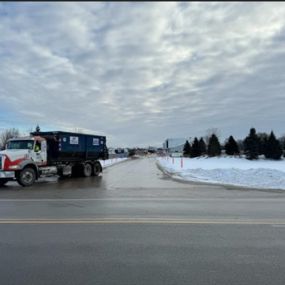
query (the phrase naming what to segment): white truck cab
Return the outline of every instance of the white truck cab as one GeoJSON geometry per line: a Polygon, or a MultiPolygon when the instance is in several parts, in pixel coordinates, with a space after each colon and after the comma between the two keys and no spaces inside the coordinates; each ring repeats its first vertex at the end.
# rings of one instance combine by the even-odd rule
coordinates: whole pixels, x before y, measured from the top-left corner
{"type": "Polygon", "coordinates": [[[23,186],[27,186],[31,183],[34,183],[35,179],[37,179],[39,173],[38,168],[47,164],[47,144],[45,139],[39,136],[35,136],[33,137],[26,137],[10,139],[8,142],[4,151],[0,151],[0,186],[4,185],[7,182],[16,178],[19,183],[23,186]]]}

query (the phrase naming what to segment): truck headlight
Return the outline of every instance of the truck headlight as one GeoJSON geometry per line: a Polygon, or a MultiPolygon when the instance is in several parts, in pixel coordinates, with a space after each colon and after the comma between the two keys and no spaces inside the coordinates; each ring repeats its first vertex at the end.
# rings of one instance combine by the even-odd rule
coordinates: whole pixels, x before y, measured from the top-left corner
{"type": "Polygon", "coordinates": [[[12,165],[14,166],[10,166],[9,169],[13,169],[14,170],[19,168],[19,165],[12,165]]]}

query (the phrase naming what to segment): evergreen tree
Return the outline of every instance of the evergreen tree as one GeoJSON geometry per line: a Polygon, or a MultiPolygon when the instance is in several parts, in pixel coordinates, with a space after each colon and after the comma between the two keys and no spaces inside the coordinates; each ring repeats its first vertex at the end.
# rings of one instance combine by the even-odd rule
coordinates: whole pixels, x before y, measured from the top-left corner
{"type": "Polygon", "coordinates": [[[267,141],[265,151],[265,157],[270,159],[274,159],[277,160],[281,158],[282,154],[282,149],[280,143],[276,138],[272,130],[271,133],[267,141]]]}
{"type": "Polygon", "coordinates": [[[246,158],[251,160],[256,159],[258,159],[259,146],[259,142],[258,137],[257,137],[255,128],[251,128],[250,131],[249,135],[245,138],[244,143],[244,152],[246,156],[246,158]]]}
{"type": "Polygon", "coordinates": [[[282,147],[283,149],[285,145],[285,136],[282,136],[278,139],[282,147]]]}
{"type": "Polygon", "coordinates": [[[233,137],[234,136],[230,136],[226,144],[225,145],[225,151],[227,155],[238,155],[240,153],[239,148],[237,143],[233,137]]]}
{"type": "Polygon", "coordinates": [[[205,143],[203,138],[201,137],[199,141],[199,147],[201,155],[202,155],[206,154],[207,150],[206,147],[206,143],[205,143]]]}
{"type": "Polygon", "coordinates": [[[201,155],[199,144],[199,142],[197,138],[195,136],[191,149],[191,157],[197,157],[201,155]]]}
{"type": "Polygon", "coordinates": [[[136,154],[136,150],[134,148],[132,149],[128,149],[128,157],[132,157],[136,154]]]}
{"type": "Polygon", "coordinates": [[[244,151],[244,141],[241,139],[239,139],[236,141],[239,149],[240,153],[244,151]]]}
{"type": "Polygon", "coordinates": [[[191,147],[189,141],[187,140],[184,146],[183,151],[183,156],[188,157],[190,157],[191,153],[191,147]]]}
{"type": "Polygon", "coordinates": [[[284,154],[285,157],[285,135],[283,135],[283,136],[279,138],[280,146],[281,144],[282,151],[284,154]]]}
{"type": "Polygon", "coordinates": [[[258,151],[259,155],[265,155],[266,148],[268,137],[269,137],[267,133],[257,133],[258,141],[258,151]]]}
{"type": "Polygon", "coordinates": [[[216,135],[214,134],[213,133],[209,140],[208,149],[208,154],[210,157],[217,156],[221,154],[221,146],[219,141],[216,135]]]}
{"type": "Polygon", "coordinates": [[[40,132],[40,128],[38,124],[36,127],[36,132],[40,132]]]}

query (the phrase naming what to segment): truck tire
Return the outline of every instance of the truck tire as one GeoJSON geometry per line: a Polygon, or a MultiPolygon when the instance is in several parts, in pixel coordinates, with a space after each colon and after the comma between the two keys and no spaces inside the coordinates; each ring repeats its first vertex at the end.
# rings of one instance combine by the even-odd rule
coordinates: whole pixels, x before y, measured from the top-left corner
{"type": "Polygon", "coordinates": [[[102,172],[102,168],[100,163],[99,162],[95,162],[93,168],[93,172],[94,176],[97,176],[102,172]]]}
{"type": "Polygon", "coordinates": [[[92,174],[93,168],[92,170],[92,165],[90,163],[86,163],[85,165],[84,163],[83,170],[83,176],[86,177],[90,177],[92,174]]]}
{"type": "Polygon", "coordinates": [[[4,186],[4,185],[9,181],[5,179],[0,179],[0,187],[4,186]]]}
{"type": "Polygon", "coordinates": [[[26,167],[18,173],[17,177],[17,181],[21,186],[26,187],[33,185],[36,179],[36,173],[34,169],[30,167],[26,167]]]}

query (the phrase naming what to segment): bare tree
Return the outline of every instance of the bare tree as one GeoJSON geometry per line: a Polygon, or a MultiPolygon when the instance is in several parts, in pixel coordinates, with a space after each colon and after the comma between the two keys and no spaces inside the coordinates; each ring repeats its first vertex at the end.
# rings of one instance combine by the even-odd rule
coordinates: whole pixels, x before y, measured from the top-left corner
{"type": "Polygon", "coordinates": [[[26,129],[26,131],[21,134],[24,136],[30,136],[30,133],[34,132],[35,130],[33,127],[29,127],[31,128],[26,129]]]}
{"type": "Polygon", "coordinates": [[[217,128],[210,128],[206,130],[206,134],[204,138],[206,142],[207,146],[209,143],[209,141],[210,137],[214,134],[217,138],[220,138],[221,134],[221,131],[217,128]]]}
{"type": "Polygon", "coordinates": [[[19,137],[20,134],[18,129],[12,128],[4,130],[1,134],[0,132],[0,149],[3,149],[5,146],[8,140],[15,137],[19,137]]]}

